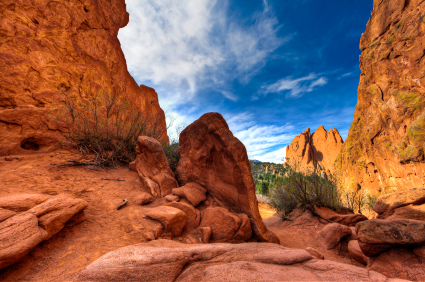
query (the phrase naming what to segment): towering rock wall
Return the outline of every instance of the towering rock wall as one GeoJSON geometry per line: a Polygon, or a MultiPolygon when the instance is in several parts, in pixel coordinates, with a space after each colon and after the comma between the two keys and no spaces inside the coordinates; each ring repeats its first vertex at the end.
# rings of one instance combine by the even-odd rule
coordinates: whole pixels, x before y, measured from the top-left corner
{"type": "Polygon", "coordinates": [[[340,151],[343,144],[343,141],[337,129],[331,129],[328,131],[321,125],[312,135],[309,128],[294,139],[291,144],[287,147],[286,154],[287,162],[298,170],[305,172],[319,172],[323,171],[327,173],[334,174],[334,162],[340,151]]]}
{"type": "Polygon", "coordinates": [[[360,67],[362,72],[358,89],[358,101],[348,137],[335,164],[346,182],[354,182],[373,193],[385,189],[396,189],[403,190],[414,187],[423,187],[425,176],[424,151],[425,129],[425,61],[424,57],[425,51],[425,2],[421,0],[375,0],[371,17],[367,25],[366,32],[361,36],[360,48],[363,52],[360,57],[360,67]]]}
{"type": "Polygon", "coordinates": [[[119,29],[127,25],[129,18],[124,0],[77,0],[61,1],[39,0],[1,0],[0,6],[0,155],[24,153],[29,149],[47,150],[56,143],[63,130],[47,114],[49,107],[59,95],[59,91],[64,91],[78,99],[83,99],[101,91],[110,92],[115,90],[123,93],[150,119],[158,118],[164,133],[163,138],[167,139],[166,132],[165,116],[159,105],[157,94],[153,89],[143,86],[139,87],[128,72],[125,59],[117,37],[119,29]]]}

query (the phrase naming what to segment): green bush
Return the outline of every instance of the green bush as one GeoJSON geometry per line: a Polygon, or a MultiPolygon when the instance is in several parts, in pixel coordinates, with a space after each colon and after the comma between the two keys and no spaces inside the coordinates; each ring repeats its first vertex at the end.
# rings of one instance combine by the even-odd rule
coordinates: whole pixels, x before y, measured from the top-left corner
{"type": "Polygon", "coordinates": [[[169,146],[161,139],[165,134],[164,129],[161,125],[161,117],[157,116],[153,117],[143,112],[126,98],[123,92],[115,91],[108,93],[103,91],[95,94],[88,98],[77,97],[78,93],[64,92],[60,92],[62,98],[51,111],[54,119],[65,124],[69,132],[65,135],[66,143],[76,148],[85,156],[90,155],[94,155],[94,161],[98,167],[115,167],[118,162],[128,163],[134,160],[136,156],[135,150],[138,136],[147,136],[152,137],[160,141],[165,146],[169,146]]]}
{"type": "Polygon", "coordinates": [[[179,155],[178,151],[180,147],[180,143],[178,141],[174,140],[169,144],[171,145],[163,145],[163,148],[167,159],[171,169],[175,172],[179,161],[179,155]]]}
{"type": "Polygon", "coordinates": [[[269,204],[279,212],[282,216],[284,218],[292,211],[297,208],[310,208],[314,205],[327,207],[335,210],[341,208],[341,202],[337,187],[330,181],[314,173],[310,175],[304,175],[300,172],[290,171],[285,178],[279,180],[269,193],[269,204]]]}

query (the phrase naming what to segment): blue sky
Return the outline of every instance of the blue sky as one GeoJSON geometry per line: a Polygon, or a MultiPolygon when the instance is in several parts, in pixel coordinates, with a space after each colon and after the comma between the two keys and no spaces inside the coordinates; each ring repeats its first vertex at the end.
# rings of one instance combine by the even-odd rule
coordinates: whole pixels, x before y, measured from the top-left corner
{"type": "Polygon", "coordinates": [[[126,0],[127,10],[130,15],[130,23],[118,33],[129,70],[138,83],[155,88],[158,94],[160,104],[169,119],[176,119],[169,135],[174,136],[176,127],[188,125],[206,112],[219,112],[225,117],[233,133],[245,144],[250,158],[278,163],[285,154],[286,147],[294,137],[310,127],[313,132],[321,125],[328,129],[337,128],[344,139],[347,135],[357,100],[357,88],[360,74],[359,63],[359,42],[372,9],[372,0],[218,0],[126,0]]]}

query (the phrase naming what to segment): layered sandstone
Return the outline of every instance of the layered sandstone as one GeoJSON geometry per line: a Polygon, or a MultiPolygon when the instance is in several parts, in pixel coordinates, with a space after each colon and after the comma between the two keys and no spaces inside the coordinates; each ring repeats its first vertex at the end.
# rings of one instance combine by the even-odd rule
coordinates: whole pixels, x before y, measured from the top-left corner
{"type": "Polygon", "coordinates": [[[309,128],[294,139],[288,147],[287,145],[286,154],[287,162],[296,169],[303,172],[319,172],[323,171],[328,174],[334,174],[334,162],[340,151],[343,144],[343,141],[337,129],[331,129],[328,131],[321,125],[312,135],[309,128]]]}
{"type": "Polygon", "coordinates": [[[425,90],[423,86],[425,82],[424,54],[425,44],[425,21],[423,16],[425,11],[425,2],[418,0],[398,0],[390,1],[383,1],[374,1],[373,11],[365,32],[361,37],[360,48],[363,52],[360,58],[360,67],[362,72],[358,92],[358,100],[348,137],[337,159],[336,164],[346,182],[353,181],[361,187],[376,193],[383,189],[408,189],[414,187],[423,187],[425,176],[424,149],[425,129],[425,90]]]}
{"type": "Polygon", "coordinates": [[[164,133],[163,138],[167,139],[166,134],[165,116],[159,105],[156,91],[143,85],[139,87],[128,72],[125,58],[117,38],[118,30],[127,25],[129,18],[124,0],[86,0],[52,1],[47,0],[27,1],[3,0],[0,5],[0,155],[28,153],[34,150],[42,151],[52,149],[60,138],[65,129],[58,124],[47,114],[51,105],[62,98],[60,91],[66,92],[70,96],[82,101],[93,94],[102,91],[109,93],[115,91],[127,96],[133,104],[137,106],[144,115],[150,119],[157,119],[164,133]]]}

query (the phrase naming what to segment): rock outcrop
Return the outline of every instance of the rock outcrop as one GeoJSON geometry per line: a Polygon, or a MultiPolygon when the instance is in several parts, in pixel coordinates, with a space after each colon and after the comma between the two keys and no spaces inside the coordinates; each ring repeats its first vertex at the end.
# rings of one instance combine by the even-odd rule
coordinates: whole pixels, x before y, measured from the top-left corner
{"type": "Polygon", "coordinates": [[[425,178],[425,161],[424,157],[425,125],[425,82],[424,73],[425,25],[423,17],[425,10],[425,2],[418,0],[397,0],[391,1],[373,1],[373,11],[365,32],[361,37],[360,48],[362,52],[360,59],[360,67],[362,72],[358,89],[358,101],[348,136],[338,157],[335,164],[345,181],[353,181],[370,191],[376,193],[383,189],[392,188],[401,190],[417,187],[423,187],[425,178]]]}
{"type": "Polygon", "coordinates": [[[143,85],[139,87],[128,72],[124,55],[117,37],[118,30],[127,25],[129,18],[124,0],[108,1],[104,0],[96,1],[91,0],[51,1],[47,0],[27,1],[3,0],[0,4],[0,70],[0,155],[29,153],[35,150],[44,151],[54,148],[65,129],[48,116],[50,106],[62,98],[58,91],[62,91],[79,100],[83,100],[101,91],[109,92],[120,91],[150,119],[156,119],[164,133],[163,138],[167,140],[166,131],[165,116],[159,105],[157,95],[154,90],[143,85]]]}
{"type": "Polygon", "coordinates": [[[171,193],[172,189],[178,187],[178,184],[170,167],[162,146],[156,139],[146,136],[139,136],[137,140],[136,152],[138,157],[129,165],[130,169],[137,171],[142,181],[146,187],[148,187],[152,195],[159,197],[164,197],[171,193]]]}
{"type": "Polygon", "coordinates": [[[63,228],[67,222],[84,210],[88,204],[83,200],[74,198],[68,195],[64,194],[56,196],[52,196],[37,194],[26,194],[22,195],[16,195],[0,198],[0,203],[7,202],[8,199],[14,200],[12,207],[20,212],[13,214],[6,219],[0,221],[0,269],[4,268],[20,260],[41,242],[49,239],[63,228]],[[33,203],[42,198],[46,196],[41,203],[30,208],[29,204],[23,201],[21,206],[16,199],[33,199],[28,203],[33,203]]]}
{"type": "Polygon", "coordinates": [[[120,281],[124,279],[131,281],[378,281],[390,281],[382,274],[362,268],[330,261],[315,259],[307,250],[285,248],[276,244],[261,243],[199,245],[188,245],[166,240],[158,240],[147,243],[125,247],[106,254],[90,265],[79,274],[74,281],[78,282],[89,281],[120,281]]]}
{"type": "MultiPolygon", "coordinates": [[[[225,208],[235,214],[244,213],[249,217],[253,233],[258,240],[279,243],[279,240],[275,234],[267,229],[263,222],[258,209],[258,202],[255,193],[255,187],[247,154],[245,147],[232,133],[223,117],[218,113],[206,113],[186,128],[180,135],[180,147],[179,151],[180,159],[176,171],[176,177],[180,185],[183,186],[192,182],[202,186],[220,207],[225,208]]],[[[187,193],[186,198],[190,200],[187,193]]]]}
{"type": "Polygon", "coordinates": [[[343,141],[337,129],[331,129],[328,131],[321,125],[312,135],[309,128],[294,139],[288,147],[287,145],[286,156],[288,164],[300,171],[305,172],[321,172],[323,171],[327,174],[334,174],[334,162],[340,151],[343,144],[343,141]]]}

